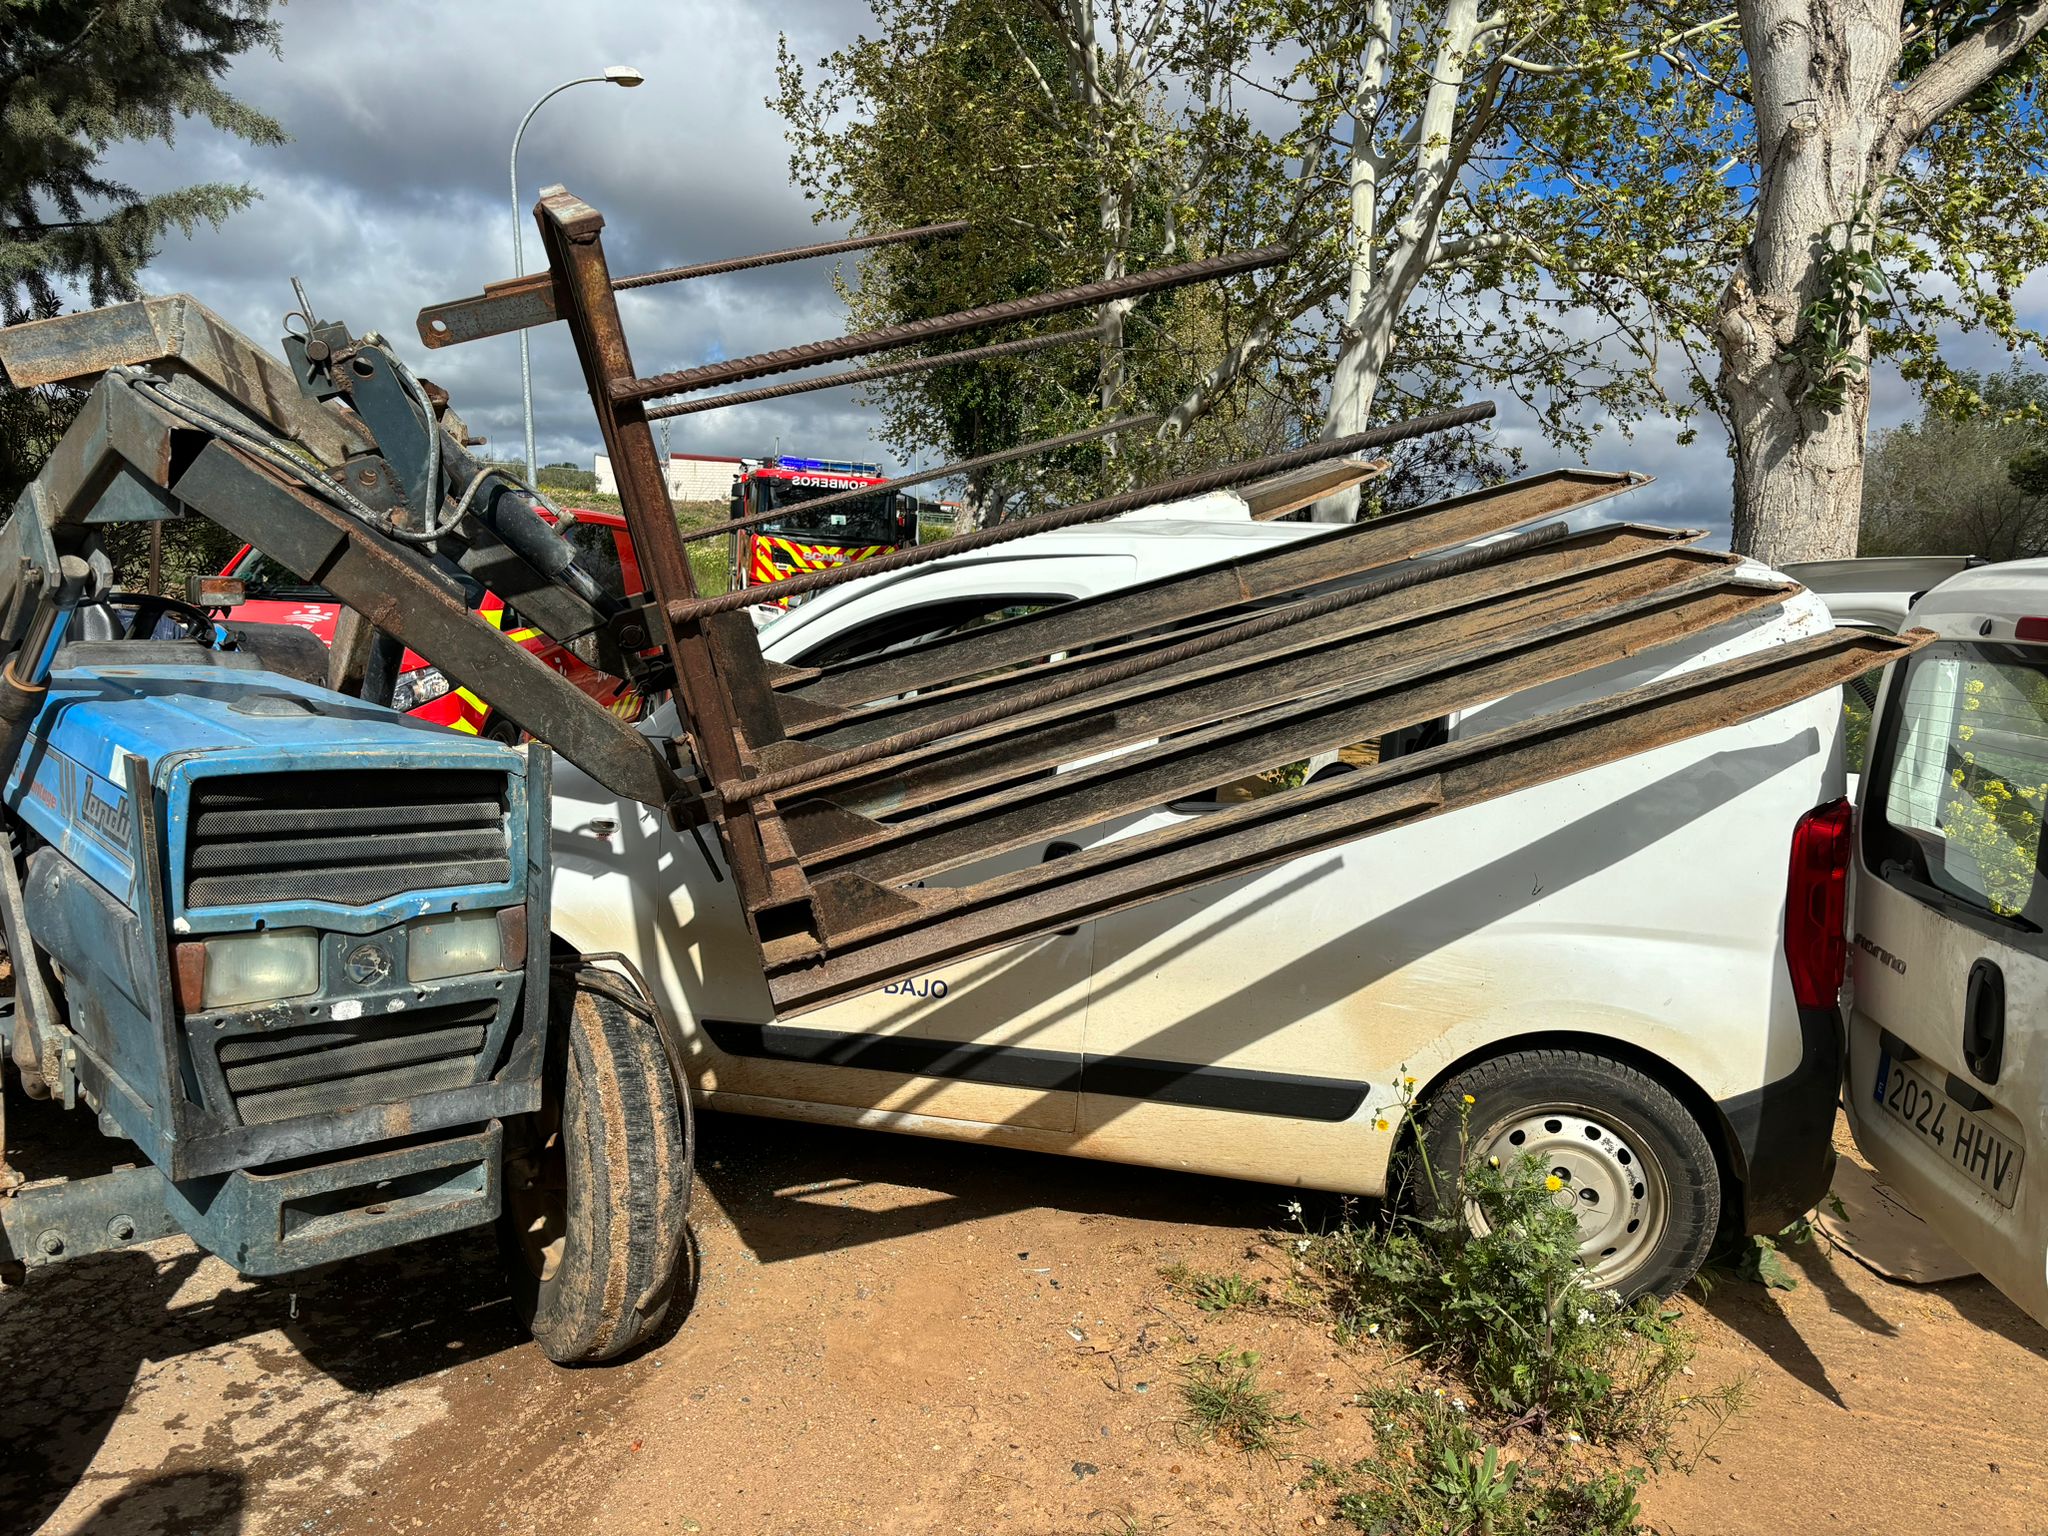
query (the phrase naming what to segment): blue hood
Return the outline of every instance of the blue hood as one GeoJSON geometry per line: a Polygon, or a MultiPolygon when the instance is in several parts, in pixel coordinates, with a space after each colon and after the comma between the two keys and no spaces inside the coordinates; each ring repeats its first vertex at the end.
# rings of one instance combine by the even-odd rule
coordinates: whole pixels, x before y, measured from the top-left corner
{"type": "Polygon", "coordinates": [[[524,778],[525,754],[272,672],[196,664],[145,664],[129,666],[58,667],[5,791],[5,804],[109,891],[139,910],[135,880],[139,835],[129,793],[133,763],[145,768],[164,825],[175,827],[192,780],[222,774],[322,769],[473,768],[524,778]]]}

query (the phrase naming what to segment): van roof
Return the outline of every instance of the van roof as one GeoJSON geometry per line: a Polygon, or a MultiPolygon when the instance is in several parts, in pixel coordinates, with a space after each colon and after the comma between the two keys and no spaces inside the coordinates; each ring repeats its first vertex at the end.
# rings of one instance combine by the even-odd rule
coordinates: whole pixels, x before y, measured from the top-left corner
{"type": "Polygon", "coordinates": [[[2011,620],[2032,616],[2048,616],[2048,558],[2037,558],[1975,567],[1953,576],[1924,594],[1908,615],[1908,623],[1970,617],[2011,620]]]}

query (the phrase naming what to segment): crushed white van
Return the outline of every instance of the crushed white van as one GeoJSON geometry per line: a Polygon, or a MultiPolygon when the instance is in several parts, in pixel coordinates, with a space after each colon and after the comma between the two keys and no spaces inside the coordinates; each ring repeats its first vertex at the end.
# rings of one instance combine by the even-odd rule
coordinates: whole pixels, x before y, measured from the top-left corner
{"type": "MultiPolygon", "coordinates": [[[[1837,992],[1842,945],[1818,920],[1841,879],[1842,711],[1832,692],[1728,729],[1237,879],[1224,880],[777,1023],[733,893],[689,842],[564,764],[555,776],[555,931],[586,952],[620,950],[635,960],[686,1031],[693,1087],[706,1107],[968,1140],[1368,1195],[1383,1193],[1406,1098],[1417,1099],[1420,1134],[1453,1149],[1467,1093],[1474,1151],[1538,1154],[1565,1174],[1594,1276],[1629,1292],[1673,1290],[1696,1269],[1720,1231],[1778,1231],[1825,1192],[1841,1053],[1837,992]]],[[[813,664],[872,652],[1215,562],[1322,529],[1252,521],[1237,498],[1222,495],[992,548],[835,589],[771,622],[760,633],[769,660],[813,664]]],[[[1378,743],[1389,754],[1829,627],[1824,606],[1803,592],[1761,618],[1378,743]]],[[[1211,811],[1214,792],[958,873],[963,881],[1211,811]]]]}

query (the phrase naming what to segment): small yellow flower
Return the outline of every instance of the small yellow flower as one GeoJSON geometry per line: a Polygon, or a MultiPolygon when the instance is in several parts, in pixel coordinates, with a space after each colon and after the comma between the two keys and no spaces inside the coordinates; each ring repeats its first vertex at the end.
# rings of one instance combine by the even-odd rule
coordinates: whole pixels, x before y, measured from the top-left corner
{"type": "Polygon", "coordinates": [[[1499,1156],[1489,1156],[1488,1162],[1490,1167],[1495,1168],[1499,1168],[1499,1156]]]}
{"type": "Polygon", "coordinates": [[[1384,1132],[1389,1129],[1389,1121],[1384,1118],[1375,1119],[1374,1126],[1376,1131],[1384,1132]]]}
{"type": "Polygon", "coordinates": [[[1417,1079],[1412,1076],[1406,1076],[1403,1081],[1405,1086],[1412,1089],[1417,1085],[1417,1079]]]}
{"type": "Polygon", "coordinates": [[[1476,1099],[1474,1095],[1467,1093],[1462,1096],[1463,1103],[1469,1106],[1476,1104],[1476,1099]]]}
{"type": "Polygon", "coordinates": [[[1564,1188],[1564,1181],[1555,1174],[1546,1175],[1545,1184],[1546,1190],[1553,1193],[1560,1191],[1564,1188]]]}

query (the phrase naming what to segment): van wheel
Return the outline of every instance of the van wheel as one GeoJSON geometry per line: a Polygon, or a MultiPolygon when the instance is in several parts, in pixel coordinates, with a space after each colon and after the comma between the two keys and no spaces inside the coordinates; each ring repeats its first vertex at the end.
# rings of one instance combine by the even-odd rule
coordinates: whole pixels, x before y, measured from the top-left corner
{"type": "Polygon", "coordinates": [[[619,977],[572,970],[556,973],[542,1110],[508,1125],[501,1237],[517,1302],[544,1354],[559,1364],[609,1360],[651,1336],[670,1308],[686,1237],[693,1145],[687,1096],[679,1087],[654,1022],[636,1016],[611,995],[619,977]]]}
{"type": "MultiPolygon", "coordinates": [[[[1710,1251],[1721,1215],[1721,1180],[1717,1157],[1696,1118],[1666,1088],[1635,1068],[1597,1054],[1565,1048],[1516,1051],[1466,1069],[1434,1091],[1419,1112],[1416,1131],[1436,1168],[1456,1167],[1462,1151],[1474,1158],[1535,1156],[1565,1183],[1557,1202],[1570,1204],[1580,1225],[1580,1260],[1600,1288],[1614,1288],[1627,1298],[1674,1293],[1696,1273],[1710,1251]],[[1475,1102],[1463,1117],[1465,1094],[1475,1102]]],[[[1483,1218],[1467,1211],[1476,1227],[1483,1218]]]]}
{"type": "Polygon", "coordinates": [[[514,747],[520,745],[524,734],[520,726],[508,718],[493,712],[487,719],[481,734],[487,739],[514,747]]]}

